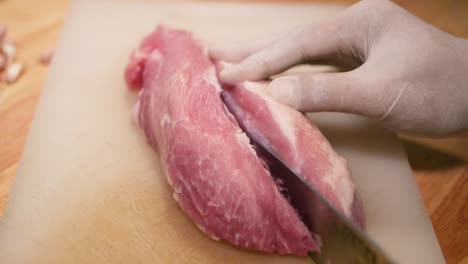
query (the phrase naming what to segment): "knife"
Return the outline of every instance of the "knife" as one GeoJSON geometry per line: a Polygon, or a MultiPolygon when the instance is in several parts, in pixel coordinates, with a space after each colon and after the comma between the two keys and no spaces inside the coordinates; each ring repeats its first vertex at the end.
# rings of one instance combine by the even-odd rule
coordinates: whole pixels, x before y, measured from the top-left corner
{"type": "Polygon", "coordinates": [[[283,186],[292,206],[296,209],[303,222],[319,243],[320,249],[318,253],[309,253],[309,256],[318,264],[384,264],[397,263],[390,259],[388,255],[362,230],[324,197],[315,187],[310,184],[301,176],[290,168],[266,142],[258,131],[252,124],[246,124],[243,110],[239,107],[234,98],[229,91],[226,90],[221,92],[221,97],[228,110],[234,117],[243,131],[246,133],[258,154],[266,160],[270,171],[283,182],[283,186]]]}

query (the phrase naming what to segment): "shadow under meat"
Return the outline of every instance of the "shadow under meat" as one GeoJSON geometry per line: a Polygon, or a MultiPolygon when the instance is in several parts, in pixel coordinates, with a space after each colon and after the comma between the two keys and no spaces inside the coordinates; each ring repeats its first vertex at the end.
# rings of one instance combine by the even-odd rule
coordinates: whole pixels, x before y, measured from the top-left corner
{"type": "Polygon", "coordinates": [[[465,163],[463,160],[451,155],[430,147],[405,139],[401,139],[402,142],[408,157],[409,162],[411,166],[414,170],[443,170],[461,165],[465,163]]]}

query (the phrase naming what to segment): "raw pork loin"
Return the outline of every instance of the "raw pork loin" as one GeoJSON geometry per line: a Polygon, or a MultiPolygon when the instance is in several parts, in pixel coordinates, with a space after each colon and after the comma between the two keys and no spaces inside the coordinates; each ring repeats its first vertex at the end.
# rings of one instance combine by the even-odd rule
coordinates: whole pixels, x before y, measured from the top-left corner
{"type": "MultiPolygon", "coordinates": [[[[130,88],[141,89],[139,100],[134,109],[136,117],[152,147],[158,151],[169,183],[174,190],[173,197],[199,228],[212,239],[222,239],[240,247],[262,251],[302,255],[318,250],[318,244],[289,203],[282,195],[271,175],[232,116],[226,109],[220,97],[221,87],[216,75],[215,66],[200,43],[194,39],[190,33],[159,26],[154,32],[147,36],[132,54],[124,75],[130,88]]],[[[344,159],[336,154],[318,130],[299,112],[274,102],[262,93],[261,84],[245,83],[232,89],[232,93],[249,114],[247,118],[258,127],[272,146],[290,166],[298,171],[333,203],[358,224],[363,225],[363,213],[344,159]]]]}

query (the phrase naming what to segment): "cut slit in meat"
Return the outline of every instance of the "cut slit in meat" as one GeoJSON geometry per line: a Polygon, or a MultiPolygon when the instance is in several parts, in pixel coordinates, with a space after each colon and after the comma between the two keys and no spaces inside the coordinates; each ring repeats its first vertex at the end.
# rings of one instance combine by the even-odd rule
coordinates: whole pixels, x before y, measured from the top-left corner
{"type": "MultiPolygon", "coordinates": [[[[305,180],[304,176],[290,168],[282,159],[283,155],[275,150],[275,146],[271,144],[262,132],[257,129],[249,117],[250,113],[244,109],[239,105],[234,97],[231,89],[227,89],[220,93],[224,103],[229,110],[236,118],[239,125],[249,138],[258,156],[263,162],[276,182],[281,193],[296,209],[304,222],[311,230],[315,230],[318,218],[323,222],[327,220],[330,216],[328,210],[324,210],[320,206],[309,204],[314,202],[311,198],[304,200],[307,191],[301,182],[295,178],[298,176],[305,180]],[[290,174],[292,170],[295,174],[290,174]]],[[[363,215],[360,207],[361,205],[358,197],[353,196],[353,206],[359,206],[351,209],[353,221],[362,228],[364,224],[364,219],[359,217],[363,215]]],[[[321,237],[315,236],[316,240],[321,237]]]]}
{"type": "Polygon", "coordinates": [[[277,157],[279,160],[278,154],[269,146],[267,141],[257,129],[249,124],[248,119],[243,111],[236,102],[231,93],[225,90],[226,91],[221,92],[221,96],[222,100],[229,112],[229,114],[235,117],[235,121],[243,131],[249,139],[251,144],[263,166],[269,171],[279,190],[282,195],[290,202],[290,199],[287,190],[284,189],[282,180],[279,176],[279,172],[274,169],[278,167],[274,164],[279,161],[276,160],[277,157]],[[276,154],[276,158],[271,157],[272,154],[265,153],[265,151],[276,154]]]}
{"type": "Polygon", "coordinates": [[[334,152],[329,143],[316,127],[309,121],[305,115],[291,108],[280,104],[273,100],[266,94],[265,83],[244,82],[244,83],[228,90],[229,95],[235,103],[235,107],[241,109],[243,124],[250,131],[255,131],[255,137],[262,145],[267,146],[272,150],[292,169],[301,175],[312,185],[321,192],[323,196],[353,220],[359,226],[363,227],[365,222],[361,203],[357,195],[347,167],[346,161],[334,152]]]}
{"type": "MultiPolygon", "coordinates": [[[[174,190],[174,197],[182,209],[203,232],[213,239],[221,239],[243,248],[269,252],[302,255],[318,250],[318,244],[285,198],[251,145],[249,139],[243,132],[223,104],[220,97],[221,87],[216,76],[215,66],[200,43],[194,40],[190,33],[159,26],[155,31],[147,36],[132,54],[125,75],[129,87],[137,90],[141,88],[139,100],[135,109],[136,118],[150,144],[158,151],[169,183],[174,190]]],[[[298,112],[274,102],[261,92],[262,84],[245,83],[233,88],[234,95],[248,115],[247,120],[255,125],[273,147],[292,168],[296,169],[328,199],[357,223],[363,224],[362,210],[343,158],[338,156],[318,130],[298,112]]]]}

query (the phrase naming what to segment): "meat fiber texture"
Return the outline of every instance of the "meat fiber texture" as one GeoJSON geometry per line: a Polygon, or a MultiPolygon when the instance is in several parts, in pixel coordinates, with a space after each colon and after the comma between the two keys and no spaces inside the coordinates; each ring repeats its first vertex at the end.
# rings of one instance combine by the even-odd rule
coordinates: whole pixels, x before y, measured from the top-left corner
{"type": "MultiPolygon", "coordinates": [[[[267,252],[302,255],[319,250],[319,245],[288,201],[281,193],[267,166],[257,154],[246,135],[222,102],[220,95],[222,88],[217,78],[215,65],[209,58],[203,45],[193,37],[191,33],[158,25],[155,31],[145,37],[137,49],[132,52],[125,73],[127,84],[131,89],[140,90],[139,100],[134,108],[134,116],[143,130],[150,145],[159,153],[167,180],[173,189],[173,196],[182,209],[203,232],[214,240],[224,240],[243,248],[267,252]]],[[[231,89],[232,94],[247,113],[247,120],[257,127],[265,139],[289,166],[299,172],[328,199],[354,221],[362,226],[364,221],[362,209],[344,159],[336,154],[319,130],[301,113],[275,102],[265,94],[261,83],[245,82],[231,89]]]]}

